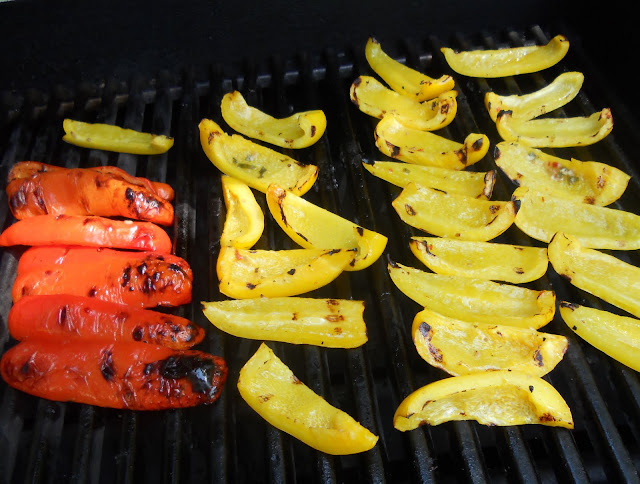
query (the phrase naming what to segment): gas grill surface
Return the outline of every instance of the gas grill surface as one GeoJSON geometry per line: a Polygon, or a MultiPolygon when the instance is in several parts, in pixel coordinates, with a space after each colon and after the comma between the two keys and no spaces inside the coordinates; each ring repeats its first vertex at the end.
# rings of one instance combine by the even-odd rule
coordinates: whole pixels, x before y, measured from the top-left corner
{"type": "MultiPolygon", "coordinates": [[[[404,433],[394,430],[391,419],[397,406],[411,391],[448,375],[427,365],[416,353],[410,335],[411,321],[420,308],[395,288],[385,270],[389,260],[421,268],[407,246],[411,235],[425,235],[400,222],[390,203],[401,190],[367,173],[361,163],[386,159],[374,145],[373,130],[377,121],[360,112],[349,100],[349,85],[359,75],[372,75],[364,57],[365,37],[360,45],[345,51],[326,50],[319,56],[302,54],[292,59],[271,58],[267,69],[247,61],[240,75],[229,77],[219,65],[202,71],[161,72],[152,78],[135,77],[125,82],[116,79],[21,93],[0,92],[0,180],[5,180],[10,167],[19,160],[34,160],[71,167],[116,165],[133,174],[171,183],[176,192],[176,222],[170,230],[176,254],[190,262],[194,273],[193,303],[174,311],[206,328],[208,337],[198,348],[224,357],[231,371],[220,400],[213,405],[173,411],[133,412],[42,400],[16,391],[0,381],[0,482],[306,482],[640,482],[640,381],[637,373],[617,363],[577,338],[557,316],[543,331],[566,335],[571,345],[562,362],[546,377],[568,402],[576,422],[574,431],[540,426],[487,427],[471,422],[448,423],[404,433]],[[340,458],[319,453],[267,424],[240,398],[236,386],[239,371],[261,343],[226,335],[210,325],[201,312],[199,302],[225,298],[218,292],[215,268],[225,213],[219,174],[200,148],[197,125],[204,116],[213,119],[230,132],[218,108],[223,93],[240,89],[248,103],[278,117],[309,109],[324,109],[328,120],[326,135],[312,148],[285,152],[300,161],[319,165],[319,178],[305,198],[390,238],[385,255],[365,271],[344,273],[333,283],[310,296],[365,300],[369,341],[359,349],[345,350],[267,343],[304,383],[381,437],[371,452],[340,458]],[[165,155],[137,156],[76,148],[61,141],[63,118],[99,122],[175,136],[175,146],[165,155]]],[[[582,116],[610,106],[616,123],[612,134],[594,146],[554,151],[559,156],[610,163],[633,176],[626,193],[613,207],[638,213],[640,189],[633,137],[637,123],[577,41],[559,65],[539,73],[498,80],[475,80],[452,73],[439,51],[445,45],[460,49],[491,48],[546,43],[554,34],[535,25],[528,30],[447,38],[425,37],[422,42],[382,42],[382,47],[397,59],[434,77],[448,72],[455,76],[459,107],[454,123],[437,133],[460,142],[469,132],[487,133],[493,146],[501,140],[482,103],[485,90],[516,94],[541,88],[563,71],[578,70],[585,74],[585,85],[576,99],[553,115],[582,116]]],[[[0,347],[3,351],[14,344],[7,331],[6,320],[20,247],[0,251],[0,347]]],[[[617,312],[620,311],[571,286],[549,267],[547,275],[527,287],[553,289],[560,299],[617,312]]],[[[271,218],[262,193],[256,196],[266,216],[265,232],[256,248],[283,249],[296,247],[271,218]]],[[[508,200],[515,187],[500,171],[492,199],[508,200]]],[[[539,245],[513,226],[495,242],[539,245]]],[[[0,195],[0,221],[3,229],[13,222],[4,191],[0,195]]],[[[484,171],[496,168],[492,150],[469,170],[484,171]]],[[[616,253],[624,260],[640,266],[637,253],[616,253]]]]}

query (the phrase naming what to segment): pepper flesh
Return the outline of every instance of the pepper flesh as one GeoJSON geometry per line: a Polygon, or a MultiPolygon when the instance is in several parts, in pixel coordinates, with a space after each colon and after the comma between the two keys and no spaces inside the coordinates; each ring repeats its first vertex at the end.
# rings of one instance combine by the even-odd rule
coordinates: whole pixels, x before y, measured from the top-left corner
{"type": "Polygon", "coordinates": [[[222,246],[232,246],[240,248],[251,248],[260,238],[264,229],[264,215],[252,192],[250,187],[243,182],[227,175],[222,175],[221,180],[223,195],[227,212],[220,242],[222,246]]]}

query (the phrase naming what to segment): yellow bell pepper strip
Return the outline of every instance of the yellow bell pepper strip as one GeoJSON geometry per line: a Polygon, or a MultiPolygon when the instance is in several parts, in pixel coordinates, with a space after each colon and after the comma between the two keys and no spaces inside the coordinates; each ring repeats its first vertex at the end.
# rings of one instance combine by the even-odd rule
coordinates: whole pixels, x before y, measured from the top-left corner
{"type": "Polygon", "coordinates": [[[214,302],[203,302],[203,312],[212,324],[222,331],[242,338],[285,342],[293,344],[304,344],[335,348],[355,348],[367,342],[367,329],[363,318],[364,301],[294,297],[277,297],[239,300],[229,300],[214,302]]]}
{"type": "Polygon", "coordinates": [[[143,155],[151,155],[165,153],[173,146],[174,142],[173,138],[166,136],[141,132],[112,125],[96,123],[87,123],[66,118],[63,122],[63,127],[65,134],[62,139],[71,144],[87,148],[109,151],[143,155]]]}
{"type": "Polygon", "coordinates": [[[221,114],[226,123],[237,132],[250,138],[257,139],[283,148],[298,149],[309,147],[317,142],[325,132],[327,121],[323,110],[314,110],[295,113],[287,118],[275,118],[256,108],[248,105],[245,99],[239,91],[233,91],[224,95],[221,102],[221,114]]]}
{"type": "Polygon", "coordinates": [[[544,242],[549,243],[556,232],[564,232],[573,236],[582,244],[588,247],[596,249],[625,250],[635,250],[640,248],[640,216],[629,212],[606,207],[577,202],[541,193],[526,187],[519,187],[513,192],[512,197],[519,207],[514,222],[517,227],[532,238],[544,242]]]}
{"type": "Polygon", "coordinates": [[[375,78],[370,76],[359,76],[352,84],[350,90],[350,97],[353,103],[364,113],[370,116],[381,119],[386,115],[396,116],[402,124],[417,129],[425,131],[433,131],[444,127],[451,123],[457,113],[457,92],[453,90],[447,91],[430,101],[420,102],[402,95],[386,87],[375,78]]]}
{"type": "Polygon", "coordinates": [[[217,262],[217,271],[220,292],[231,298],[242,299],[249,299],[263,297],[278,297],[299,295],[322,287],[336,279],[353,260],[356,254],[356,250],[338,249],[331,250],[319,249],[263,250],[241,249],[229,247],[221,247],[217,262]]]}
{"type": "Polygon", "coordinates": [[[634,318],[617,315],[606,311],[590,308],[576,304],[562,301],[558,307],[562,318],[569,328],[584,340],[610,357],[636,371],[640,371],[640,321],[634,318]]]}
{"type": "Polygon", "coordinates": [[[424,307],[445,316],[464,321],[538,329],[552,320],[555,313],[555,294],[548,290],[533,290],[518,286],[477,279],[431,273],[397,263],[389,263],[388,270],[391,278],[396,287],[408,297],[424,307]]]}
{"type": "Polygon", "coordinates": [[[265,193],[269,184],[276,182],[281,184],[295,193],[301,195],[307,192],[314,184],[318,175],[318,167],[314,165],[305,165],[283,154],[253,142],[239,135],[227,135],[216,122],[204,118],[199,124],[200,140],[203,151],[212,163],[224,174],[237,178],[256,190],[265,193]]]}
{"type": "Polygon", "coordinates": [[[484,100],[485,106],[491,118],[495,122],[499,113],[503,111],[511,111],[514,119],[530,120],[559,108],[573,100],[580,90],[584,80],[584,75],[580,72],[565,72],[556,77],[551,83],[536,91],[521,95],[499,95],[492,91],[486,92],[484,100]]]}
{"type": "Polygon", "coordinates": [[[594,144],[606,137],[613,130],[613,117],[610,108],[606,108],[589,116],[568,118],[541,118],[529,120],[520,120],[513,117],[510,111],[503,111],[498,114],[496,122],[498,132],[504,141],[517,141],[533,147],[545,147],[552,148],[586,146],[594,144]]]}
{"type": "Polygon", "coordinates": [[[403,222],[422,231],[438,236],[466,240],[487,241],[496,237],[508,229],[513,223],[515,216],[515,204],[511,201],[499,201],[483,200],[453,193],[442,192],[438,190],[409,183],[398,196],[392,202],[393,207],[403,222]]]}
{"type": "Polygon", "coordinates": [[[505,325],[461,321],[426,309],[416,315],[412,327],[413,341],[420,356],[430,365],[441,369],[454,376],[500,370],[513,370],[540,377],[552,371],[562,359],[568,347],[568,340],[564,336],[540,332],[534,329],[514,327],[505,325]]]}
{"type": "Polygon", "coordinates": [[[344,269],[348,271],[357,271],[367,268],[381,256],[386,246],[388,240],[386,236],[360,226],[306,200],[274,183],[268,188],[266,196],[267,204],[271,213],[278,224],[291,239],[302,247],[321,249],[346,249],[357,248],[357,253],[351,264],[344,269]]]}
{"type": "Polygon", "coordinates": [[[412,237],[409,243],[412,253],[432,271],[439,274],[506,282],[517,284],[527,283],[539,279],[545,274],[548,267],[547,249],[543,247],[535,247],[477,241],[468,241],[436,237],[412,237]]]}
{"type": "Polygon", "coordinates": [[[520,186],[528,187],[540,192],[575,201],[603,206],[609,205],[620,198],[626,189],[630,178],[626,173],[610,165],[591,161],[567,160],[548,154],[541,150],[516,142],[501,142],[496,145],[494,157],[496,164],[512,181],[520,186]]]}
{"type": "Polygon", "coordinates": [[[467,136],[462,144],[427,131],[410,127],[395,116],[384,115],[375,128],[374,135],[376,145],[381,152],[389,157],[413,164],[446,168],[456,170],[461,170],[478,162],[486,155],[490,145],[488,137],[483,134],[472,133],[467,136]]]}
{"type": "Polygon", "coordinates": [[[247,404],[271,425],[289,434],[315,449],[331,455],[346,455],[364,452],[374,447],[379,438],[360,424],[348,414],[330,404],[299,380],[293,373],[273,352],[266,344],[262,343],[256,352],[241,369],[237,385],[240,394],[247,404]]]}
{"type": "Polygon", "coordinates": [[[223,174],[221,180],[224,201],[226,208],[226,216],[220,242],[222,246],[231,246],[239,248],[251,248],[260,238],[264,229],[264,215],[260,206],[257,202],[250,187],[240,180],[223,174]]]}
{"type": "Polygon", "coordinates": [[[562,60],[568,51],[570,44],[567,38],[562,35],[557,35],[545,45],[541,46],[537,45],[485,50],[456,51],[447,47],[440,48],[447,62],[454,71],[465,76],[484,78],[496,78],[537,72],[553,66],[562,60]]]}
{"type": "Polygon", "coordinates": [[[632,314],[640,318],[640,268],[620,260],[613,256],[593,249],[583,247],[578,240],[565,233],[560,232],[554,236],[548,247],[549,259],[556,272],[570,281],[571,284],[632,314]]]}
{"type": "Polygon", "coordinates": [[[406,397],[396,410],[393,421],[396,429],[402,431],[413,430],[422,425],[438,425],[445,422],[464,420],[474,420],[481,424],[491,426],[507,426],[529,424],[537,424],[572,429],[574,425],[571,412],[566,402],[553,386],[539,377],[528,375],[522,372],[502,370],[447,378],[431,383],[415,391],[406,397]]]}
{"type": "Polygon", "coordinates": [[[455,84],[454,79],[448,75],[444,75],[436,80],[395,60],[383,51],[379,42],[371,36],[367,42],[365,49],[365,56],[370,66],[395,92],[414,99],[420,102],[432,99],[447,91],[453,89],[455,84]]]}
{"type": "Polygon", "coordinates": [[[491,170],[487,172],[475,172],[449,169],[432,166],[414,165],[402,162],[375,161],[371,163],[363,162],[363,166],[369,173],[394,185],[403,188],[408,184],[412,182],[417,185],[424,186],[447,192],[454,193],[480,199],[490,199],[495,182],[496,170],[491,170]]]}

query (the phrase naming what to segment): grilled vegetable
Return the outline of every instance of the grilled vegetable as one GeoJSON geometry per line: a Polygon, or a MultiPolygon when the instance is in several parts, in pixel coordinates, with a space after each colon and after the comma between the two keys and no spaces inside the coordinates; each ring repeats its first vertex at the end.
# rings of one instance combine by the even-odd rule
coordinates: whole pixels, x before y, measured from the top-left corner
{"type": "Polygon", "coordinates": [[[357,248],[357,253],[351,264],[344,269],[353,272],[370,266],[380,257],[386,246],[388,240],[386,236],[360,226],[314,204],[286,190],[282,187],[274,184],[269,187],[266,194],[267,203],[270,211],[277,223],[290,238],[302,247],[320,249],[348,249],[357,248]]]}
{"type": "Polygon", "coordinates": [[[241,369],[237,385],[241,396],[258,414],[273,426],[289,434],[315,449],[333,455],[348,455],[367,451],[374,447],[378,438],[346,413],[330,404],[301,382],[283,362],[263,343],[254,354],[241,369]]]}
{"type": "Polygon", "coordinates": [[[406,397],[396,410],[393,421],[395,428],[401,431],[413,430],[422,425],[438,425],[445,422],[463,420],[475,420],[481,424],[492,426],[504,426],[528,424],[538,424],[572,429],[574,425],[570,409],[565,401],[555,388],[543,379],[520,372],[502,370],[447,378],[429,384],[415,391],[406,397]]]}
{"type": "Polygon", "coordinates": [[[220,292],[232,298],[241,299],[292,296],[305,293],[322,287],[337,278],[353,260],[356,254],[356,250],[335,249],[331,250],[319,249],[296,249],[275,251],[240,249],[229,247],[221,247],[217,262],[217,270],[220,292]]]}
{"type": "Polygon", "coordinates": [[[63,294],[57,295],[25,296],[12,306],[8,316],[8,328],[12,337],[17,340],[23,340],[31,338],[50,338],[54,340],[70,339],[112,341],[135,341],[164,346],[175,349],[187,349],[201,342],[205,334],[203,329],[184,318],[177,316],[96,299],[90,297],[63,294]]]}
{"type": "Polygon", "coordinates": [[[228,135],[213,120],[203,119],[199,125],[201,145],[205,154],[214,165],[223,173],[238,179],[242,181],[251,187],[264,193],[271,183],[278,183],[297,194],[301,195],[307,192],[314,184],[318,175],[318,167],[314,165],[305,165],[283,154],[253,142],[239,135],[228,135]]]}
{"type": "Polygon", "coordinates": [[[452,193],[443,192],[438,190],[409,183],[392,203],[401,220],[411,226],[428,233],[439,236],[464,240],[485,241],[491,240],[506,231],[513,223],[515,216],[515,207],[514,202],[482,200],[452,193]]]}
{"type": "Polygon", "coordinates": [[[640,371],[640,329],[640,320],[633,318],[617,315],[612,313],[562,301],[558,307],[563,320],[575,333],[587,342],[610,357],[635,370],[640,371]]]}
{"type": "Polygon", "coordinates": [[[326,128],[326,116],[322,110],[317,110],[295,113],[287,118],[277,119],[247,104],[240,91],[233,91],[224,95],[221,102],[221,113],[223,118],[230,127],[239,133],[251,138],[257,139],[284,148],[298,149],[309,147],[318,141],[324,133],[326,128]]]}
{"type": "Polygon", "coordinates": [[[457,73],[471,77],[495,78],[537,72],[557,64],[567,53],[570,45],[568,39],[562,35],[557,35],[544,46],[529,46],[487,50],[477,50],[456,52],[451,48],[445,47],[441,49],[450,67],[457,73]]]}
{"type": "Polygon", "coordinates": [[[619,199],[626,189],[630,176],[615,167],[606,164],[595,162],[583,162],[575,159],[567,160],[546,153],[541,150],[516,142],[501,142],[496,145],[495,154],[495,162],[510,179],[519,185],[558,197],[580,202],[603,206],[608,205],[619,199]]]}
{"type": "Polygon", "coordinates": [[[455,83],[453,78],[448,75],[444,75],[437,79],[431,78],[401,63],[396,61],[383,51],[379,42],[375,38],[370,37],[367,42],[365,49],[365,56],[370,66],[395,92],[414,99],[419,102],[432,99],[447,91],[453,89],[455,83]]]}
{"type": "Polygon", "coordinates": [[[223,359],[203,352],[192,350],[180,351],[160,346],[134,342],[99,342],[95,341],[34,338],[20,342],[5,353],[0,362],[0,373],[7,384],[19,390],[38,397],[56,401],[68,401],[113,408],[136,410],[157,410],[179,408],[212,403],[220,396],[227,374],[227,368],[223,359]]]}
{"type": "Polygon", "coordinates": [[[31,247],[20,258],[12,293],[14,303],[28,295],[67,294],[85,296],[138,307],[176,306],[191,302],[192,278],[191,268],[185,260],[174,255],[151,252],[136,252],[107,249],[55,247],[31,247]]]}
{"type": "Polygon", "coordinates": [[[172,243],[167,233],[160,227],[150,222],[112,220],[107,218],[95,216],[65,215],[38,215],[20,220],[10,226],[0,234],[0,246],[24,245],[28,246],[55,245],[67,245],[101,247],[151,251],[162,253],[170,253],[172,249],[172,243]]]}
{"type": "Polygon", "coordinates": [[[173,138],[161,135],[146,133],[107,124],[92,124],[66,118],[63,122],[63,128],[66,134],[62,139],[68,143],[83,147],[118,152],[145,155],[151,155],[164,153],[172,147],[174,142],[173,138]]]}
{"type": "Polygon", "coordinates": [[[219,329],[238,337],[262,340],[278,341],[296,344],[306,344],[336,348],[352,348],[360,346],[367,341],[367,332],[363,317],[364,305],[362,301],[289,297],[279,297],[244,300],[231,300],[212,302],[203,302],[203,312],[210,322],[219,329]]]}
{"type": "Polygon", "coordinates": [[[429,364],[455,376],[498,370],[514,370],[540,377],[551,371],[562,359],[568,347],[568,340],[563,336],[540,332],[534,329],[508,326],[504,325],[462,321],[439,314],[429,310],[424,310],[416,315],[412,328],[413,341],[420,356],[429,364]]]}
{"type": "Polygon", "coordinates": [[[224,246],[232,246],[240,248],[251,248],[260,238],[264,229],[264,215],[252,192],[250,187],[243,182],[227,175],[222,175],[221,179],[223,195],[227,212],[220,243],[224,246]]]}
{"type": "Polygon", "coordinates": [[[409,127],[426,131],[433,131],[449,125],[455,117],[457,110],[457,91],[447,91],[441,94],[435,99],[421,103],[415,100],[402,95],[386,87],[372,76],[360,76],[352,84],[350,90],[350,97],[353,103],[364,113],[376,118],[382,119],[386,115],[391,115],[398,118],[401,123],[409,127]]]}
{"type": "Polygon", "coordinates": [[[42,171],[38,171],[25,177],[19,175],[29,172],[30,168],[19,168],[10,174],[6,190],[11,210],[15,218],[20,219],[38,215],[80,215],[115,216],[148,221],[163,225],[171,225],[173,221],[174,211],[170,202],[161,196],[151,185],[132,183],[129,178],[123,176],[116,170],[100,170],[76,168],[72,169],[58,168],[50,169],[46,168],[42,171]]]}
{"type": "Polygon", "coordinates": [[[448,317],[464,321],[538,329],[552,320],[555,312],[555,294],[548,290],[539,291],[496,282],[430,273],[396,263],[391,263],[388,268],[392,281],[401,292],[425,308],[448,317]]]}
{"type": "Polygon", "coordinates": [[[480,161],[488,151],[490,143],[486,135],[473,133],[469,134],[461,144],[428,131],[414,128],[404,124],[400,119],[395,116],[384,115],[377,125],[374,133],[376,145],[380,151],[389,157],[413,164],[446,168],[454,170],[461,170],[480,161]]]}
{"type": "Polygon", "coordinates": [[[575,98],[582,86],[585,76],[580,72],[564,72],[557,77],[549,84],[543,88],[533,92],[521,95],[512,95],[502,96],[490,91],[485,94],[485,106],[491,118],[496,121],[498,114],[502,111],[511,111],[513,118],[528,120],[550,112],[563,106],[575,98]]]}
{"type": "Polygon", "coordinates": [[[517,284],[529,282],[539,279],[545,274],[548,266],[547,248],[492,243],[488,242],[468,241],[435,237],[412,237],[409,244],[414,255],[430,269],[439,274],[506,282],[517,284]]]}

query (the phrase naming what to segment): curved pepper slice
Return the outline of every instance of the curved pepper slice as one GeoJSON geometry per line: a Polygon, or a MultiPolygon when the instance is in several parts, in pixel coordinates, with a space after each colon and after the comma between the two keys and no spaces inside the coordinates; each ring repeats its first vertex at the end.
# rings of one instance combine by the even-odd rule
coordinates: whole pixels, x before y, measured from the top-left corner
{"type": "Polygon", "coordinates": [[[388,88],[372,76],[359,76],[352,84],[350,90],[350,97],[352,101],[362,112],[376,118],[382,119],[386,115],[396,116],[402,124],[419,130],[432,131],[445,127],[453,121],[457,112],[457,92],[453,90],[447,91],[430,101],[420,102],[402,95],[388,88]]]}
{"type": "Polygon", "coordinates": [[[429,384],[415,391],[405,398],[398,407],[394,415],[394,427],[401,431],[413,430],[422,425],[438,425],[445,422],[463,420],[474,420],[484,425],[495,426],[504,426],[528,424],[538,424],[572,429],[574,425],[570,409],[565,401],[553,386],[539,377],[528,375],[522,372],[502,370],[447,378],[429,384]]]}
{"type": "Polygon", "coordinates": [[[444,75],[437,79],[434,79],[395,60],[383,51],[379,42],[375,38],[370,37],[367,42],[365,49],[365,56],[370,66],[395,92],[414,99],[420,102],[432,99],[438,96],[444,92],[453,89],[455,83],[453,78],[448,75],[444,75]]]}
{"type": "Polygon", "coordinates": [[[610,357],[635,370],[640,372],[640,360],[638,356],[640,352],[640,323],[638,319],[617,315],[612,313],[562,301],[559,306],[560,313],[565,323],[581,338],[610,357]]]}
{"type": "Polygon", "coordinates": [[[640,216],[632,213],[620,210],[577,202],[541,193],[525,187],[519,187],[514,191],[512,198],[519,206],[514,222],[517,227],[532,238],[549,243],[556,232],[564,232],[573,236],[582,244],[591,248],[600,249],[623,250],[635,250],[640,248],[640,216]]]}
{"type": "Polygon", "coordinates": [[[513,326],[537,329],[551,321],[555,312],[555,293],[547,290],[538,291],[513,285],[496,283],[491,281],[430,273],[396,263],[388,265],[389,274],[396,287],[407,296],[425,308],[449,317],[464,321],[513,326]]]}
{"type": "Polygon", "coordinates": [[[150,222],[143,222],[127,220],[114,220],[102,217],[73,215],[38,215],[20,220],[11,225],[0,234],[0,246],[23,245],[27,246],[56,245],[68,245],[115,248],[134,250],[154,251],[162,253],[170,253],[172,249],[172,243],[167,233],[160,227],[150,222]]]}
{"type": "Polygon", "coordinates": [[[518,141],[533,147],[571,147],[591,145],[605,138],[613,130],[613,118],[610,108],[604,108],[603,110],[584,117],[562,118],[543,118],[528,120],[515,119],[509,111],[503,111],[498,114],[496,124],[498,132],[505,141],[518,141]]]}
{"type": "Polygon", "coordinates": [[[511,111],[513,118],[527,120],[540,116],[563,106],[575,98],[582,86],[585,76],[580,72],[565,72],[556,77],[550,84],[536,91],[521,95],[509,95],[503,96],[491,91],[487,92],[484,99],[485,106],[492,120],[496,122],[499,112],[504,111],[511,111]]]}
{"type": "Polygon", "coordinates": [[[305,293],[319,288],[331,282],[340,275],[355,257],[355,250],[296,249],[275,251],[240,249],[229,247],[221,247],[217,263],[217,270],[220,292],[232,298],[241,299],[292,296],[305,293]]]}
{"type": "Polygon", "coordinates": [[[200,351],[190,350],[176,350],[160,346],[135,342],[104,342],[76,340],[61,340],[50,338],[34,338],[20,342],[5,353],[0,362],[0,373],[7,384],[21,391],[43,398],[56,401],[69,401],[111,408],[135,410],[158,410],[189,407],[202,404],[212,404],[220,395],[227,376],[227,368],[224,359],[200,351]]]}
{"type": "Polygon", "coordinates": [[[409,183],[392,203],[393,207],[404,222],[411,226],[434,235],[465,240],[487,241],[496,237],[508,229],[513,223],[515,216],[515,206],[513,202],[484,200],[442,191],[409,183]]]}
{"type": "Polygon", "coordinates": [[[562,359],[568,347],[568,340],[563,336],[540,332],[534,329],[514,327],[505,325],[460,321],[426,309],[416,315],[412,327],[413,341],[420,356],[430,365],[441,369],[454,376],[500,370],[521,371],[530,375],[541,377],[553,370],[562,359]]]}
{"type": "Polygon", "coordinates": [[[413,128],[400,122],[395,116],[389,116],[385,115],[375,128],[374,136],[376,145],[380,151],[389,157],[413,164],[441,167],[456,170],[461,170],[480,161],[487,153],[490,143],[488,137],[483,134],[472,133],[467,136],[462,144],[427,131],[413,128]]]}
{"type": "Polygon", "coordinates": [[[289,434],[315,449],[333,455],[348,455],[367,451],[374,447],[378,440],[376,436],[343,411],[333,406],[301,382],[293,373],[272,351],[268,346],[262,343],[256,352],[241,369],[237,385],[241,396],[258,414],[273,426],[289,434]]]}
{"type": "Polygon", "coordinates": [[[525,246],[477,241],[468,241],[436,237],[412,237],[409,244],[412,253],[432,271],[439,274],[506,282],[520,284],[537,280],[545,274],[548,266],[547,248],[525,246]]]}
{"type": "Polygon", "coordinates": [[[537,72],[552,66],[562,60],[568,51],[570,44],[567,38],[562,35],[557,35],[545,45],[541,46],[537,45],[487,50],[477,50],[456,52],[451,48],[445,47],[441,48],[447,62],[454,71],[460,74],[471,77],[494,78],[537,72]]]}
{"type": "Polygon", "coordinates": [[[296,297],[277,297],[245,300],[229,300],[214,302],[203,302],[203,312],[212,324],[224,332],[243,338],[286,342],[294,344],[307,344],[335,348],[354,348],[362,345],[368,340],[366,326],[363,318],[364,302],[340,299],[323,299],[296,297]]]}
{"type": "Polygon", "coordinates": [[[581,202],[604,206],[608,205],[619,199],[627,188],[630,176],[615,167],[605,164],[591,161],[583,162],[575,159],[567,160],[546,153],[541,150],[516,142],[501,142],[496,145],[495,152],[495,162],[510,179],[519,185],[555,196],[581,202]]]}
{"type": "Polygon", "coordinates": [[[253,142],[239,135],[228,135],[213,120],[204,119],[199,123],[200,139],[202,148],[208,158],[222,173],[238,179],[255,189],[264,193],[271,183],[279,183],[296,194],[303,195],[312,187],[318,177],[318,167],[314,165],[305,165],[283,154],[253,142]]]}
{"type": "Polygon", "coordinates": [[[245,99],[239,91],[233,91],[224,95],[221,102],[221,113],[223,118],[230,127],[239,133],[251,138],[257,139],[284,148],[298,149],[309,147],[318,141],[324,133],[326,128],[326,116],[322,110],[315,110],[296,113],[286,118],[277,119],[247,104],[245,99]]]}
{"type": "Polygon", "coordinates": [[[164,153],[172,147],[174,143],[173,138],[166,136],[141,132],[112,125],[96,123],[92,124],[66,118],[63,122],[63,128],[66,134],[62,139],[71,144],[83,147],[118,152],[145,155],[151,155],[164,153]]]}
{"type": "Polygon", "coordinates": [[[608,254],[582,246],[578,240],[564,233],[560,232],[554,236],[548,247],[549,257],[551,263],[557,273],[569,280],[571,284],[600,298],[640,318],[640,268],[620,260],[608,254]]]}
{"type": "Polygon", "coordinates": [[[357,253],[352,262],[345,270],[352,271],[362,270],[375,262],[382,255],[388,240],[386,236],[360,226],[310,202],[275,184],[269,187],[266,196],[268,206],[271,213],[278,224],[289,237],[302,247],[324,249],[348,249],[357,248],[357,253]]]}
{"type": "Polygon", "coordinates": [[[221,180],[223,195],[227,212],[220,243],[224,246],[232,246],[240,248],[251,248],[260,238],[264,229],[264,215],[260,206],[257,202],[250,187],[243,182],[227,175],[222,175],[221,180]]]}

